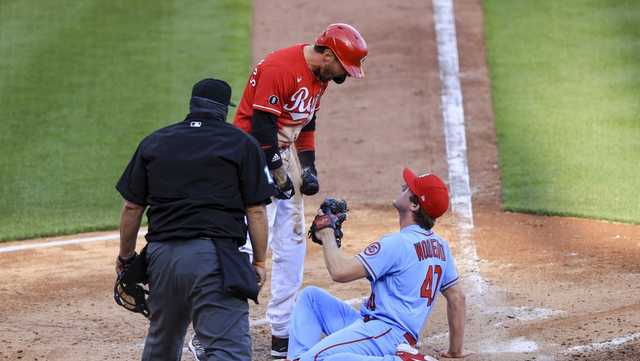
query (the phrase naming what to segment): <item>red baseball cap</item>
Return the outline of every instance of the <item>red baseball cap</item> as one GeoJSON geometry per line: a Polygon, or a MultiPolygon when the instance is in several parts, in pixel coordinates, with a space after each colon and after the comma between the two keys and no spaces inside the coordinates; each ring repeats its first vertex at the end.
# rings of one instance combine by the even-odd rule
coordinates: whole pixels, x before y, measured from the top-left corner
{"type": "Polygon", "coordinates": [[[441,216],[447,211],[449,204],[449,196],[447,187],[441,179],[435,175],[431,174],[427,174],[416,176],[410,169],[406,168],[403,171],[403,178],[410,190],[417,196],[421,207],[431,218],[435,219],[441,216]]]}

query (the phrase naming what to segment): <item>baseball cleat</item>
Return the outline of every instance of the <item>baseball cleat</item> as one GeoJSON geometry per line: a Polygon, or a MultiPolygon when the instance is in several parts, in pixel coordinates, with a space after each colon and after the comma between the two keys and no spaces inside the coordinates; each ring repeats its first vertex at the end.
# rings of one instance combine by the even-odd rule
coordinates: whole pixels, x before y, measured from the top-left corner
{"type": "Polygon", "coordinates": [[[286,359],[288,351],[288,338],[283,338],[272,336],[272,342],[271,355],[272,359],[286,359]]]}
{"type": "Polygon", "coordinates": [[[396,355],[403,361],[439,361],[431,356],[425,355],[420,353],[419,350],[405,343],[403,343],[398,345],[396,351],[396,355]]]}
{"type": "Polygon", "coordinates": [[[188,343],[188,348],[189,350],[192,354],[195,361],[206,361],[207,357],[206,356],[205,350],[199,339],[198,339],[196,334],[194,334],[191,338],[188,343]]]}

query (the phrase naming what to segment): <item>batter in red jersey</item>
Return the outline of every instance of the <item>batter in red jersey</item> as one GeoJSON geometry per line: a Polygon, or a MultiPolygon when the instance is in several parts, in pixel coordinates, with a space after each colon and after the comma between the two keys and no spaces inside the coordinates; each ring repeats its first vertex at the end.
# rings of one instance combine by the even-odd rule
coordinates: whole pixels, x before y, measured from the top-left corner
{"type": "Polygon", "coordinates": [[[302,195],[311,196],[320,191],[315,163],[315,126],[321,98],[331,80],[340,84],[348,77],[364,78],[362,63],[367,54],[366,42],[355,28],[347,24],[332,24],[317,38],[314,44],[300,44],[275,51],[258,63],[250,76],[237,112],[234,124],[257,138],[265,153],[269,169],[280,191],[267,208],[270,232],[269,241],[272,252],[271,296],[267,309],[267,317],[272,329],[272,357],[283,358],[287,355],[288,327],[297,292],[302,284],[304,256],[306,251],[302,195]]]}
{"type": "MultiPolygon", "coordinates": [[[[270,143],[273,137],[277,134],[277,149],[268,149],[274,151],[269,159],[273,162],[273,155],[277,154],[276,150],[288,148],[294,142],[298,151],[313,151],[314,147],[313,137],[314,131],[306,131],[301,135],[301,130],[310,123],[319,107],[320,98],[328,85],[328,81],[320,80],[309,67],[305,59],[305,48],[314,51],[309,45],[299,44],[291,47],[279,50],[271,54],[257,65],[246,87],[235,118],[235,124],[247,132],[255,134],[253,123],[254,113],[263,112],[268,114],[256,114],[260,116],[272,115],[271,118],[276,120],[277,133],[268,134],[270,143]]],[[[255,124],[260,132],[265,124],[255,124]]],[[[275,130],[271,125],[269,130],[275,130]]],[[[272,144],[262,144],[265,147],[272,144]]],[[[276,158],[276,165],[280,165],[276,158]]]]}
{"type": "MultiPolygon", "coordinates": [[[[267,207],[269,227],[269,243],[272,253],[271,297],[267,307],[267,316],[272,332],[272,358],[286,358],[287,352],[289,323],[296,295],[302,283],[304,258],[306,250],[302,195],[311,196],[320,191],[315,163],[315,126],[321,98],[331,80],[341,85],[348,77],[364,78],[362,64],[367,54],[366,42],[355,28],[347,24],[332,24],[317,38],[314,44],[299,44],[272,52],[256,65],[249,78],[235,117],[234,124],[256,138],[265,153],[269,170],[280,192],[267,207]]],[[[206,360],[207,347],[194,338],[189,342],[189,348],[199,361],[206,360]]],[[[251,254],[251,244],[248,240],[241,250],[251,254]]]]}

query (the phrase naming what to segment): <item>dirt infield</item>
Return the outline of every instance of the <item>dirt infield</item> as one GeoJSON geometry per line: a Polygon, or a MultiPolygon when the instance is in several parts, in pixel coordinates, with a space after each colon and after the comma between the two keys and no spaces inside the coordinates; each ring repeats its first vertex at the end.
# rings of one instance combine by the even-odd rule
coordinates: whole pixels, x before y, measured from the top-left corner
{"type": "MultiPolygon", "coordinates": [[[[640,227],[587,220],[505,213],[500,210],[500,182],[487,72],[484,57],[482,8],[479,0],[456,1],[456,17],[475,223],[471,238],[479,259],[466,259],[461,249],[455,219],[449,214],[439,221],[436,231],[451,241],[468,295],[468,320],[465,346],[472,354],[466,360],[640,360],[640,227]],[[481,271],[473,276],[467,272],[471,263],[481,271]]],[[[366,65],[367,78],[361,81],[349,80],[341,86],[331,85],[323,100],[318,123],[318,166],[322,191],[319,196],[307,200],[307,220],[323,196],[331,194],[347,198],[354,212],[345,227],[344,250],[354,254],[380,235],[397,229],[396,213],[389,204],[398,191],[402,166],[434,172],[446,178],[447,168],[440,104],[440,89],[431,2],[412,0],[384,4],[362,0],[336,3],[268,1],[260,0],[255,2],[254,51],[256,60],[272,49],[311,39],[328,23],[338,21],[354,23],[367,39],[371,50],[366,65]]],[[[85,244],[0,254],[0,360],[134,360],[140,357],[147,322],[140,316],[132,315],[116,306],[112,300],[113,260],[117,252],[117,241],[102,241],[85,244]]],[[[319,247],[309,243],[304,283],[322,286],[346,300],[368,295],[369,285],[364,280],[348,286],[332,283],[324,266],[319,247]]],[[[440,301],[422,336],[423,350],[431,354],[447,345],[444,301],[440,301]]],[[[269,329],[261,323],[268,293],[268,283],[258,306],[252,306],[254,359],[268,361],[269,329]]],[[[192,360],[186,353],[182,360],[192,360]]]]}

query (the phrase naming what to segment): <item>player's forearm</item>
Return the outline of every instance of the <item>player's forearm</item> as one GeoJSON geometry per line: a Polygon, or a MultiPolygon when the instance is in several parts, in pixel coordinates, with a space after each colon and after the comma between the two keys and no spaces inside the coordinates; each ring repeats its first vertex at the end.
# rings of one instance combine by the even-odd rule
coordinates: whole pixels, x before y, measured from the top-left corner
{"type": "Polygon", "coordinates": [[[295,142],[296,148],[298,152],[300,163],[303,168],[315,164],[315,131],[302,131],[299,135],[295,142]]]}
{"type": "Polygon", "coordinates": [[[135,250],[137,237],[145,207],[144,207],[125,201],[121,214],[120,231],[120,247],[119,254],[122,258],[126,258],[132,255],[135,250]]]}
{"type": "Polygon", "coordinates": [[[253,251],[253,263],[256,264],[264,263],[266,259],[268,236],[268,224],[265,204],[259,204],[261,205],[249,206],[246,210],[247,215],[248,231],[249,233],[253,251]]]}
{"type": "Polygon", "coordinates": [[[302,168],[312,167],[315,168],[315,151],[313,150],[305,150],[303,151],[299,151],[298,154],[299,161],[302,168]]]}
{"type": "Polygon", "coordinates": [[[265,154],[265,158],[269,169],[271,170],[281,168],[283,164],[279,153],[278,144],[278,140],[277,117],[270,113],[254,110],[254,113],[252,117],[252,125],[251,134],[259,143],[265,154]]]}
{"type": "Polygon", "coordinates": [[[329,232],[322,232],[323,250],[324,258],[326,266],[333,280],[337,282],[345,282],[346,268],[344,267],[348,262],[350,260],[345,257],[337,246],[333,230],[329,229],[329,232]]]}
{"type": "Polygon", "coordinates": [[[295,143],[300,163],[303,168],[309,167],[313,167],[315,163],[315,133],[316,115],[314,115],[310,122],[303,127],[296,140],[295,143]]]}
{"type": "Polygon", "coordinates": [[[466,308],[466,302],[464,294],[461,292],[457,292],[451,297],[447,299],[447,314],[449,329],[449,352],[454,355],[461,355],[463,351],[464,327],[466,308]]]}

